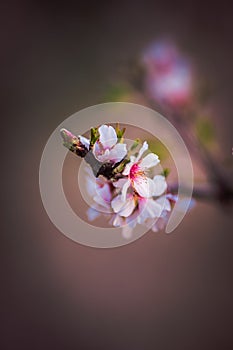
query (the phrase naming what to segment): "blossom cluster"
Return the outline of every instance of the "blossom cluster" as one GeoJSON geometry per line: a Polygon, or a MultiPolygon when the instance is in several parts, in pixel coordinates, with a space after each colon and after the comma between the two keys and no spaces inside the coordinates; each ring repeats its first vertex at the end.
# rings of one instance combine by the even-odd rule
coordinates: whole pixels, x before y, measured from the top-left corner
{"type": "Polygon", "coordinates": [[[151,170],[160,163],[159,157],[154,153],[148,151],[148,144],[145,140],[141,146],[138,142],[129,147],[124,141],[123,136],[124,130],[120,130],[118,126],[115,130],[112,126],[102,125],[99,128],[93,129],[91,139],[84,138],[83,136],[79,136],[79,140],[88,150],[92,152],[96,160],[102,164],[107,164],[111,166],[113,176],[109,177],[104,176],[104,171],[96,178],[90,168],[87,168],[86,184],[89,196],[93,199],[93,203],[87,213],[90,222],[101,215],[110,216],[110,223],[116,227],[122,227],[122,234],[126,237],[131,237],[133,230],[137,224],[145,225],[155,231],[162,229],[165,225],[168,219],[171,208],[171,202],[175,201],[175,197],[167,192],[167,186],[166,177],[162,174],[153,175],[151,170]]]}

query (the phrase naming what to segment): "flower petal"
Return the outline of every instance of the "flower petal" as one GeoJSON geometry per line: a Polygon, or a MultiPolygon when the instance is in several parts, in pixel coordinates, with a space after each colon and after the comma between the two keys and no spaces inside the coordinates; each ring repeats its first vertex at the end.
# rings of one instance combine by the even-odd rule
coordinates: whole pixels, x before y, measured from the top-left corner
{"type": "Polygon", "coordinates": [[[106,162],[107,162],[109,161],[109,157],[110,151],[111,150],[107,149],[101,152],[99,152],[98,153],[97,148],[99,146],[95,147],[95,144],[94,147],[93,152],[97,160],[98,160],[103,163],[106,162]]]}
{"type": "Polygon", "coordinates": [[[117,143],[109,152],[109,160],[114,162],[116,163],[120,161],[124,158],[127,153],[127,151],[126,144],[117,143]]]}
{"type": "Polygon", "coordinates": [[[98,130],[100,135],[99,140],[105,149],[106,148],[112,148],[117,142],[117,135],[114,128],[111,126],[105,125],[101,125],[98,130]]]}
{"type": "Polygon", "coordinates": [[[159,196],[163,194],[166,190],[167,189],[167,185],[166,178],[164,176],[160,175],[155,175],[153,179],[154,183],[154,194],[152,195],[157,196],[159,196]]]}
{"type": "Polygon", "coordinates": [[[119,214],[120,216],[127,217],[131,215],[135,207],[135,202],[133,199],[132,195],[128,196],[128,198],[124,201],[122,200],[122,196],[118,195],[112,200],[111,204],[114,211],[115,212],[119,214]]]}
{"type": "Polygon", "coordinates": [[[112,183],[114,187],[121,189],[122,189],[124,185],[128,180],[127,178],[120,178],[119,180],[112,183]]]}
{"type": "Polygon", "coordinates": [[[112,198],[112,195],[109,184],[105,184],[105,185],[99,188],[98,188],[96,192],[102,197],[100,198],[103,198],[105,202],[110,202],[112,198]]]}
{"type": "Polygon", "coordinates": [[[149,153],[145,158],[144,157],[140,163],[140,168],[145,169],[147,169],[155,166],[160,162],[159,158],[156,154],[152,153],[149,153]]]}
{"type": "Polygon", "coordinates": [[[136,163],[140,158],[141,158],[143,154],[148,148],[148,144],[145,140],[140,150],[139,151],[139,152],[135,160],[136,163]]]}
{"type": "Polygon", "coordinates": [[[139,203],[139,211],[140,213],[138,217],[138,222],[139,224],[144,223],[144,221],[148,218],[155,218],[160,216],[162,211],[162,207],[156,201],[152,199],[148,199],[146,200],[140,200],[139,203]]]}
{"type": "Polygon", "coordinates": [[[132,213],[135,208],[135,201],[131,198],[130,198],[125,202],[124,206],[119,213],[119,215],[125,217],[129,217],[132,213]]]}
{"type": "Polygon", "coordinates": [[[154,184],[153,180],[147,177],[141,176],[137,176],[133,182],[133,185],[137,193],[142,197],[148,198],[152,196],[153,196],[154,190],[154,184]]]}
{"type": "Polygon", "coordinates": [[[114,220],[113,218],[112,225],[115,227],[120,227],[124,225],[124,217],[123,219],[120,215],[116,214],[118,215],[115,215],[114,220]]]}
{"type": "Polygon", "coordinates": [[[107,201],[103,199],[100,195],[101,194],[98,194],[94,196],[93,199],[95,203],[94,202],[93,207],[97,210],[101,211],[102,212],[111,212],[111,209],[110,202],[107,201]]]}
{"type": "Polygon", "coordinates": [[[122,198],[123,201],[126,200],[126,196],[128,188],[130,187],[131,181],[128,179],[123,186],[122,191],[122,196],[121,194],[122,198]]]}
{"type": "Polygon", "coordinates": [[[130,216],[126,218],[126,223],[130,228],[131,226],[131,229],[135,228],[135,227],[137,224],[137,220],[139,213],[138,209],[137,211],[136,209],[130,216]]]}
{"type": "Polygon", "coordinates": [[[115,213],[119,213],[123,207],[125,202],[124,200],[123,202],[121,195],[117,195],[111,202],[111,204],[112,208],[115,213]]]}
{"type": "Polygon", "coordinates": [[[87,138],[80,135],[78,137],[81,143],[89,150],[90,142],[87,138]]]}
{"type": "Polygon", "coordinates": [[[164,210],[169,211],[171,210],[171,206],[170,202],[166,197],[166,195],[162,196],[157,199],[156,200],[157,203],[161,205],[163,211],[164,210]]]}
{"type": "Polygon", "coordinates": [[[103,203],[99,202],[99,203],[96,202],[92,204],[93,209],[94,209],[102,214],[113,214],[113,213],[112,209],[110,205],[106,205],[106,203],[102,202],[103,203]]]}
{"type": "Polygon", "coordinates": [[[91,207],[89,207],[87,211],[87,216],[89,221],[93,221],[98,217],[101,215],[100,212],[95,209],[91,207]]]}

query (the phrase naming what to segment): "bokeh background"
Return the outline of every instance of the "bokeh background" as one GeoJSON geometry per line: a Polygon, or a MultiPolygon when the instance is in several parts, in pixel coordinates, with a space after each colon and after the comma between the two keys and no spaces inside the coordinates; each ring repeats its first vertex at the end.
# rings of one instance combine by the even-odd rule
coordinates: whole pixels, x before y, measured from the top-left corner
{"type": "Polygon", "coordinates": [[[119,76],[123,64],[138,55],[145,46],[161,36],[170,36],[189,53],[199,69],[200,75],[206,77],[213,88],[212,103],[223,157],[231,157],[232,139],[233,23],[231,2],[205,1],[131,1],[117,2],[105,1],[92,3],[88,1],[69,3],[19,0],[2,2],[1,21],[1,84],[2,105],[1,109],[2,167],[2,210],[1,251],[1,349],[117,349],[144,350],[159,349],[233,349],[233,257],[232,212],[214,203],[198,203],[172,235],[150,232],[134,243],[120,248],[105,250],[85,247],[71,241],[59,232],[50,221],[41,202],[38,183],[39,162],[43,148],[52,131],[68,116],[85,107],[106,101],[106,92],[111,82],[119,76]]]}

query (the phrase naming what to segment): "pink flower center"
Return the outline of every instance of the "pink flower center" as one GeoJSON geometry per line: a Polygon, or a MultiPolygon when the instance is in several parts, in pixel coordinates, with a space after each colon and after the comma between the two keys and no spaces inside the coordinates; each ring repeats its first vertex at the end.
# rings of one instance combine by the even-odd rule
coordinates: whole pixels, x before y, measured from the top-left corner
{"type": "Polygon", "coordinates": [[[137,164],[139,163],[134,163],[136,164],[133,164],[130,170],[130,172],[129,176],[132,181],[136,179],[136,178],[144,175],[144,172],[141,170],[139,165],[137,164]]]}

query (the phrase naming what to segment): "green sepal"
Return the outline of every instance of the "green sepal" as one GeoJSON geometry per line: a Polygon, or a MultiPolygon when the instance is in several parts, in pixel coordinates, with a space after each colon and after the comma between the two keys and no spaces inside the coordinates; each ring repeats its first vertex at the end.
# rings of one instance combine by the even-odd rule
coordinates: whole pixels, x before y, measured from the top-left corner
{"type": "Polygon", "coordinates": [[[116,129],[115,129],[117,136],[119,142],[121,142],[124,134],[126,130],[126,128],[120,129],[120,126],[118,122],[116,125],[116,129]]]}
{"type": "Polygon", "coordinates": [[[166,168],[162,171],[161,175],[165,177],[166,178],[167,178],[170,172],[170,169],[166,168]]]}
{"type": "Polygon", "coordinates": [[[140,143],[141,145],[142,143],[142,141],[138,138],[136,139],[135,139],[130,149],[130,151],[134,151],[140,143]]]}
{"type": "Polygon", "coordinates": [[[121,161],[121,163],[115,168],[113,172],[116,173],[114,174],[121,173],[124,169],[126,164],[130,162],[130,160],[128,159],[123,159],[125,160],[121,161]]]}
{"type": "Polygon", "coordinates": [[[91,128],[91,134],[90,145],[93,146],[97,140],[98,140],[99,136],[98,128],[91,128]]]}

